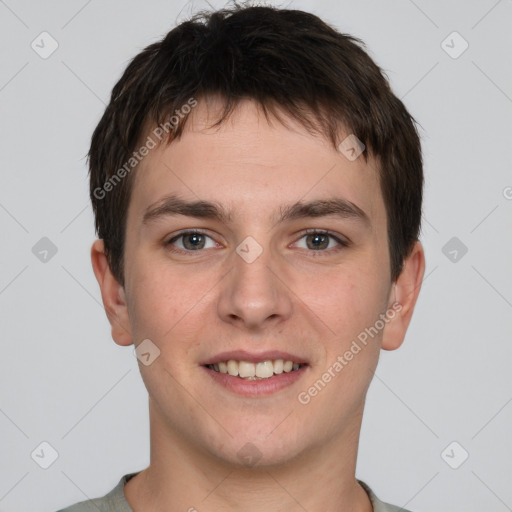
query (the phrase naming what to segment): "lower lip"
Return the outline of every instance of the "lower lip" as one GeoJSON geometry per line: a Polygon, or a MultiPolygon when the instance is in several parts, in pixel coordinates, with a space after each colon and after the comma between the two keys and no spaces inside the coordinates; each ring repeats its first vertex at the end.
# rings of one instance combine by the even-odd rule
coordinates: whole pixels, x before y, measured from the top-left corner
{"type": "Polygon", "coordinates": [[[308,368],[308,365],[304,365],[297,370],[276,375],[267,379],[255,380],[248,380],[221,373],[203,366],[202,368],[209,374],[212,379],[234,393],[244,396],[250,397],[267,396],[275,393],[293,384],[302,377],[308,368]]]}

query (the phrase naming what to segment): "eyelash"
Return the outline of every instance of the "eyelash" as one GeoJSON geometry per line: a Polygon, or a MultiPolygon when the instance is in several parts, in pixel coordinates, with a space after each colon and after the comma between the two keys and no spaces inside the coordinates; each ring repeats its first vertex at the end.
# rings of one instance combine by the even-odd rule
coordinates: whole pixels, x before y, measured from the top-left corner
{"type": "MultiPolygon", "coordinates": [[[[343,240],[328,230],[314,229],[306,229],[296,241],[300,240],[308,235],[315,234],[328,236],[335,240],[339,245],[334,248],[323,250],[310,250],[306,249],[307,251],[312,253],[315,257],[323,255],[321,253],[330,254],[333,252],[337,252],[352,245],[347,239],[347,241],[343,240]]],[[[196,229],[186,230],[179,233],[164,243],[167,250],[174,253],[187,254],[198,252],[202,252],[205,249],[191,250],[185,250],[173,247],[172,243],[184,236],[192,234],[198,234],[212,238],[207,232],[198,228],[196,229]]]]}

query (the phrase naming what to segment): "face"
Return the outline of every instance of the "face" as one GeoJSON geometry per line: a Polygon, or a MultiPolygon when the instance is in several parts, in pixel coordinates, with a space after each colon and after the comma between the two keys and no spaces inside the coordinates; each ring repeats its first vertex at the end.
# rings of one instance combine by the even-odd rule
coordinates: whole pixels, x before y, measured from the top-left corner
{"type": "Polygon", "coordinates": [[[393,321],[382,321],[394,300],[389,268],[386,215],[375,166],[361,156],[352,162],[320,135],[312,135],[288,117],[286,127],[274,119],[270,125],[252,101],[244,101],[221,127],[207,128],[217,117],[220,104],[200,102],[193,112],[180,139],[152,150],[137,169],[128,213],[125,252],[126,331],[131,335],[115,341],[122,344],[147,340],[161,352],[149,365],[138,363],[152,403],[152,418],[170,437],[227,462],[240,463],[245,455],[261,458],[260,465],[282,462],[347,438],[359,429],[365,395],[378,359],[384,332],[393,321]],[[372,327],[378,331],[363,342],[361,333],[372,327]]]}

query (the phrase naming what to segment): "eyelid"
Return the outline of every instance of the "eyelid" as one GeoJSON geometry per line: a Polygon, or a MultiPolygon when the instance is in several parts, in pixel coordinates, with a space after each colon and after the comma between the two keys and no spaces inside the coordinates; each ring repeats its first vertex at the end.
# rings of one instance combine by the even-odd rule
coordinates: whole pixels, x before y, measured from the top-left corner
{"type": "Polygon", "coordinates": [[[339,234],[341,233],[334,232],[328,229],[316,228],[306,228],[302,233],[302,237],[306,234],[323,234],[328,235],[334,238],[340,242],[341,243],[346,243],[347,245],[351,243],[351,242],[346,236],[339,234]]]}
{"type": "Polygon", "coordinates": [[[169,238],[164,241],[164,246],[172,252],[189,253],[201,252],[205,249],[202,249],[197,251],[187,250],[181,249],[172,245],[175,241],[184,236],[190,234],[200,234],[204,236],[209,238],[217,244],[218,242],[210,235],[208,231],[201,228],[188,228],[190,229],[185,229],[173,235],[169,238]]]}
{"type": "MultiPolygon", "coordinates": [[[[315,228],[308,228],[301,232],[300,235],[293,244],[295,244],[300,240],[306,236],[312,234],[318,234],[328,236],[335,240],[341,248],[347,248],[352,244],[351,240],[344,236],[338,233],[331,231],[327,229],[315,228]]],[[[341,250],[338,246],[330,249],[324,250],[319,250],[317,251],[311,250],[307,252],[317,253],[315,254],[324,253],[330,254],[329,253],[337,250],[341,250]]]]}
{"type": "Polygon", "coordinates": [[[187,228],[189,229],[184,229],[174,234],[169,238],[168,239],[166,243],[168,243],[175,239],[187,234],[197,233],[205,235],[211,237],[208,233],[208,231],[201,228],[187,228]]]}

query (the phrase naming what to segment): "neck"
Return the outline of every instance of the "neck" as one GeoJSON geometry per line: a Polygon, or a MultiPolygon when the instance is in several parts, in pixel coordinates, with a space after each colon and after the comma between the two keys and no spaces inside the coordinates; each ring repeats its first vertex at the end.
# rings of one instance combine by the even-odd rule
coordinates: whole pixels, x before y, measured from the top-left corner
{"type": "Polygon", "coordinates": [[[152,408],[150,401],[151,457],[150,466],[128,482],[125,487],[126,498],[134,512],[151,512],[160,510],[198,512],[227,511],[261,512],[271,510],[293,512],[372,512],[373,508],[366,493],[356,480],[355,470],[362,412],[358,419],[338,438],[303,451],[293,459],[280,464],[249,467],[236,466],[191,446],[171,433],[152,408]]]}

